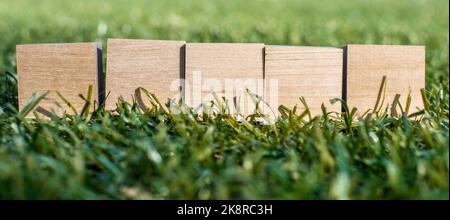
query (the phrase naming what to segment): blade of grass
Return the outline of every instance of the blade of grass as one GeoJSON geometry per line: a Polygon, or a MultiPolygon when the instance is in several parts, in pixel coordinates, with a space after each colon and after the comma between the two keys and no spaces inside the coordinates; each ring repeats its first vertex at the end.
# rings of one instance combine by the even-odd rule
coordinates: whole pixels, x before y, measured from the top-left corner
{"type": "Polygon", "coordinates": [[[42,100],[49,94],[49,91],[47,91],[40,95],[36,94],[38,93],[33,93],[29,100],[28,101],[19,113],[19,116],[22,117],[26,117],[39,103],[42,100]]]}

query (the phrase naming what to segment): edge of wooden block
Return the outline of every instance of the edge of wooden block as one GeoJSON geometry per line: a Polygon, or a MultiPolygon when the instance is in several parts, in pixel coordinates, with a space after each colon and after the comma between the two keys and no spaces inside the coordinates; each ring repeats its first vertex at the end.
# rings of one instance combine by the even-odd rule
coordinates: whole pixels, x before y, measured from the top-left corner
{"type": "Polygon", "coordinates": [[[102,48],[102,46],[101,42],[75,42],[71,43],[39,43],[21,44],[17,44],[16,46],[16,50],[20,48],[26,47],[41,46],[59,46],[76,45],[96,45],[96,47],[102,48]]]}
{"type": "Polygon", "coordinates": [[[392,44],[347,44],[343,47],[407,47],[412,48],[416,47],[417,48],[421,48],[426,49],[426,46],[424,45],[408,45],[392,44]]]}
{"type": "Polygon", "coordinates": [[[188,46],[260,46],[264,47],[266,45],[263,43],[217,43],[213,42],[209,43],[204,43],[192,42],[188,42],[187,41],[186,46],[190,45],[188,46]]]}
{"type": "Polygon", "coordinates": [[[249,43],[243,42],[186,42],[189,44],[205,44],[222,45],[264,45],[264,43],[254,42],[247,42],[249,43]]]}
{"type": "Polygon", "coordinates": [[[107,40],[107,44],[108,46],[110,42],[141,42],[146,43],[144,42],[153,43],[167,43],[182,44],[186,44],[186,41],[180,40],[163,40],[145,39],[136,39],[118,38],[108,38],[107,40]]]}
{"type": "Polygon", "coordinates": [[[317,49],[326,50],[339,51],[343,49],[344,48],[337,47],[319,46],[310,46],[292,45],[265,45],[266,50],[267,49],[273,49],[271,48],[281,49],[317,49]]]}

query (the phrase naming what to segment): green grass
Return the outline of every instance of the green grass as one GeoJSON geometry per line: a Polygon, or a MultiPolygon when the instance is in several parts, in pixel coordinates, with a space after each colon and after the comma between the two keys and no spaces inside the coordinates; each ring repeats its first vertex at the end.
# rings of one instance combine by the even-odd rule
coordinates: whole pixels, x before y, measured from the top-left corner
{"type": "Polygon", "coordinates": [[[90,198],[138,199],[142,198],[247,199],[283,198],[290,199],[449,199],[449,140],[448,1],[299,1],[178,1],[61,1],[43,0],[40,4],[21,0],[12,1],[0,0],[0,143],[0,199],[90,198]],[[114,114],[100,108],[91,114],[68,115],[50,120],[36,120],[24,119],[25,111],[17,112],[17,93],[15,79],[15,45],[27,43],[99,41],[104,43],[108,37],[166,39],[184,40],[194,42],[263,42],[267,44],[342,46],[347,43],[418,44],[427,46],[425,108],[418,120],[412,120],[402,113],[399,117],[392,117],[380,112],[368,118],[358,118],[347,111],[340,115],[328,114],[310,120],[307,113],[289,111],[273,125],[259,125],[253,121],[241,122],[230,116],[219,114],[214,115],[172,114],[151,98],[144,100],[151,107],[144,112],[138,104],[121,103],[114,114]]]}

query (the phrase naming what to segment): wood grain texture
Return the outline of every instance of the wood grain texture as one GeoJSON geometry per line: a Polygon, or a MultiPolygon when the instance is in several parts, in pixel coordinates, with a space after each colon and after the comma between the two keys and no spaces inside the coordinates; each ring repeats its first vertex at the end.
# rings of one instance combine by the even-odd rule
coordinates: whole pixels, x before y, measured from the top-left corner
{"type": "MultiPolygon", "coordinates": [[[[89,86],[93,86],[93,100],[98,103],[99,98],[98,93],[98,78],[103,74],[99,74],[98,58],[101,58],[101,49],[97,43],[68,43],[66,44],[38,44],[16,45],[16,53],[18,77],[18,92],[19,110],[21,110],[34,92],[41,94],[47,91],[50,91],[46,99],[42,100],[38,105],[48,111],[53,111],[59,115],[65,111],[72,114],[73,113],[57,94],[58,90],[73,106],[80,113],[85,103],[79,96],[79,93],[86,97],[89,86]],[[55,102],[61,104],[59,108],[55,102]]],[[[28,116],[33,117],[32,113],[28,116]]]]}
{"type": "MultiPolygon", "coordinates": [[[[343,50],[339,48],[317,47],[283,46],[265,46],[265,98],[274,112],[278,115],[278,106],[283,105],[291,109],[296,105],[299,113],[305,110],[304,106],[300,101],[299,97],[304,97],[312,115],[322,115],[321,105],[324,104],[328,111],[341,112],[341,107],[340,103],[330,104],[330,99],[336,98],[340,98],[342,94],[343,60],[343,50]],[[278,80],[277,87],[270,87],[270,80],[278,80]]],[[[266,111],[266,113],[271,113],[272,111],[266,111]]]]}
{"type": "Polygon", "coordinates": [[[399,103],[405,108],[407,96],[411,92],[412,100],[409,113],[417,111],[417,108],[423,108],[423,104],[421,98],[420,89],[425,87],[425,46],[379,45],[347,45],[346,49],[347,59],[346,71],[347,79],[346,87],[347,99],[350,108],[354,107],[358,108],[360,115],[370,109],[373,110],[377,101],[378,94],[382,83],[383,76],[387,77],[385,100],[382,107],[383,111],[387,107],[391,109],[394,98],[398,93],[400,96],[399,103]]]}
{"type": "Polygon", "coordinates": [[[106,101],[106,109],[115,109],[118,98],[121,97],[126,101],[131,102],[136,88],[142,87],[150,92],[155,94],[161,103],[166,103],[169,99],[173,99],[180,95],[180,80],[183,76],[184,72],[184,41],[143,40],[123,39],[108,39],[106,86],[106,93],[109,94],[106,101]],[[176,88],[171,89],[171,85],[176,88]],[[177,84],[175,86],[171,83],[177,84]]]}
{"type": "Polygon", "coordinates": [[[212,94],[213,90],[219,98],[223,97],[229,101],[231,113],[235,112],[236,104],[239,108],[239,112],[243,114],[251,113],[254,109],[251,101],[244,89],[248,89],[252,92],[262,96],[263,94],[263,52],[264,44],[218,43],[186,43],[186,81],[191,85],[186,88],[187,103],[196,108],[199,103],[194,100],[201,94],[196,94],[195,89],[196,84],[202,88],[201,95],[201,102],[205,103],[213,99],[212,94]],[[201,82],[194,82],[194,72],[201,72],[201,82]],[[219,82],[219,87],[208,87],[207,80],[219,82]],[[226,90],[227,85],[235,86],[235,90],[230,92],[226,90]]]}

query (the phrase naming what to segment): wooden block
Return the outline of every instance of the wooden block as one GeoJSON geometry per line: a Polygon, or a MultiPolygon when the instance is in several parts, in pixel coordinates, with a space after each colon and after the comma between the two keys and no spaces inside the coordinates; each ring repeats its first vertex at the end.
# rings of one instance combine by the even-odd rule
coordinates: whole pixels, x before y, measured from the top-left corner
{"type": "MultiPolygon", "coordinates": [[[[400,103],[404,109],[406,106],[406,100],[409,93],[411,94],[412,100],[409,113],[416,112],[418,108],[422,108],[423,104],[421,98],[420,89],[425,87],[425,46],[377,45],[347,45],[346,49],[346,76],[347,80],[346,84],[346,98],[350,108],[354,107],[358,108],[359,114],[362,114],[370,109],[374,109],[378,98],[383,76],[387,76],[385,94],[385,100],[382,109],[388,107],[390,113],[396,95],[400,95],[400,103]]],[[[399,113],[399,107],[395,108],[399,113]]],[[[380,106],[382,98],[380,96],[380,106]]]]}
{"type": "Polygon", "coordinates": [[[207,103],[214,99],[212,95],[213,90],[219,98],[224,98],[229,101],[230,113],[236,113],[236,105],[239,109],[239,113],[245,114],[252,113],[254,109],[253,103],[248,95],[246,89],[261,96],[263,95],[263,52],[264,44],[248,43],[250,44],[236,43],[186,43],[186,82],[189,86],[186,87],[186,102],[191,106],[196,107],[201,103],[207,103]]]}
{"type": "Polygon", "coordinates": [[[341,112],[341,107],[340,103],[330,104],[330,100],[334,98],[340,98],[342,94],[343,58],[343,50],[339,48],[319,47],[281,46],[266,46],[265,51],[265,71],[266,89],[265,97],[274,112],[278,114],[278,106],[283,105],[291,109],[297,104],[298,113],[302,113],[305,109],[299,98],[303,96],[313,116],[322,114],[321,105],[324,104],[328,111],[341,112]],[[278,80],[278,87],[270,87],[270,80],[278,80]]]}
{"type": "MultiPolygon", "coordinates": [[[[70,109],[56,93],[58,91],[71,103],[76,110],[80,113],[85,103],[85,101],[78,96],[81,94],[86,97],[89,86],[93,85],[93,100],[97,103],[101,99],[102,79],[103,75],[101,69],[101,49],[99,44],[95,43],[69,43],[65,44],[39,44],[17,45],[16,48],[18,79],[18,92],[19,110],[22,110],[24,106],[34,92],[41,94],[47,91],[50,92],[46,98],[39,103],[39,107],[49,111],[53,111],[59,115],[65,111],[72,114],[74,113],[70,109]],[[60,107],[54,103],[59,103],[60,107]]],[[[33,117],[30,113],[28,116],[33,117]]],[[[93,104],[90,108],[93,109],[93,104]]]]}
{"type": "Polygon", "coordinates": [[[131,102],[136,88],[142,87],[150,92],[155,94],[161,103],[166,103],[169,99],[173,99],[180,95],[180,82],[183,77],[184,71],[184,41],[139,40],[121,39],[108,39],[107,58],[106,93],[109,94],[106,101],[106,109],[115,109],[117,100],[120,96],[126,101],[131,102]]]}

